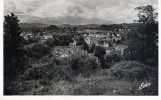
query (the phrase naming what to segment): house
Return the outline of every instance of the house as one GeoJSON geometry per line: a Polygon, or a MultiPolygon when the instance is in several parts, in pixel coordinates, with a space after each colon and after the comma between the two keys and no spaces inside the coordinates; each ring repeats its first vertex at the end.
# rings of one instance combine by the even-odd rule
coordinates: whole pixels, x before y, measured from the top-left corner
{"type": "Polygon", "coordinates": [[[76,47],[76,41],[74,39],[74,42],[69,44],[69,47],[76,47]]]}
{"type": "Polygon", "coordinates": [[[23,36],[26,40],[33,37],[33,34],[31,33],[24,33],[22,34],[23,36]]]}
{"type": "Polygon", "coordinates": [[[120,45],[122,44],[115,46],[115,49],[116,51],[120,51],[122,55],[124,52],[124,50],[128,47],[125,45],[120,45]]]}
{"type": "Polygon", "coordinates": [[[88,36],[86,39],[85,37],[85,41],[88,45],[91,44],[91,40],[88,36]]]}
{"type": "Polygon", "coordinates": [[[44,34],[42,37],[42,39],[46,40],[50,38],[53,38],[53,34],[44,34]]]}
{"type": "Polygon", "coordinates": [[[106,54],[111,54],[111,52],[115,50],[113,47],[104,48],[106,49],[106,54]]]}
{"type": "Polygon", "coordinates": [[[104,42],[103,46],[105,47],[109,47],[110,43],[108,42],[104,42]]]}

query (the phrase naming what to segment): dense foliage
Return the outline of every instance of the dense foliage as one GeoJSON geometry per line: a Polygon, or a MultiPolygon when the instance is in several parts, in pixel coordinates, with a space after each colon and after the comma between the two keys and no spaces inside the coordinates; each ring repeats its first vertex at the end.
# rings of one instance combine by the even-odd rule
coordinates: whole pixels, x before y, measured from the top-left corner
{"type": "Polygon", "coordinates": [[[106,53],[106,51],[104,47],[100,46],[96,46],[95,48],[94,55],[99,58],[105,57],[104,56],[106,53]]]}
{"type": "Polygon", "coordinates": [[[23,55],[25,55],[32,58],[38,59],[51,52],[49,51],[51,50],[50,47],[47,46],[41,43],[34,43],[24,46],[24,50],[25,54],[23,55]]]}
{"type": "Polygon", "coordinates": [[[129,60],[133,60],[140,61],[148,65],[156,67],[157,65],[158,67],[158,44],[157,46],[158,40],[158,24],[159,23],[155,22],[156,17],[153,16],[155,16],[154,9],[152,6],[148,5],[149,6],[145,6],[137,7],[136,10],[139,10],[138,18],[139,18],[137,22],[140,23],[136,28],[137,29],[132,30],[128,35],[128,48],[125,52],[125,58],[129,60]]]}
{"type": "Polygon", "coordinates": [[[71,43],[73,42],[73,36],[68,34],[63,34],[61,35],[53,35],[53,40],[54,38],[53,42],[54,41],[53,45],[56,46],[67,46],[71,43]]]}
{"type": "Polygon", "coordinates": [[[8,15],[4,17],[4,78],[5,86],[4,93],[10,92],[6,89],[7,86],[14,77],[14,75],[18,72],[19,68],[19,66],[18,66],[21,59],[21,57],[22,51],[21,53],[22,42],[23,38],[20,36],[21,32],[21,27],[20,29],[18,22],[19,24],[19,19],[13,14],[15,13],[11,13],[11,15],[8,15]]]}

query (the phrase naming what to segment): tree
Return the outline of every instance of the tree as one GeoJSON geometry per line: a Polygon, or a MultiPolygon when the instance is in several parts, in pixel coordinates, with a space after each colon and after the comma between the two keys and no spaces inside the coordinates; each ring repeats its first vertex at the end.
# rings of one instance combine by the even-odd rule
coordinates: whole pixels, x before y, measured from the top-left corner
{"type": "Polygon", "coordinates": [[[155,13],[154,10],[155,10],[152,5],[149,5],[145,6],[140,6],[135,8],[135,10],[138,10],[138,15],[137,13],[138,19],[139,20],[135,20],[136,22],[143,23],[155,23],[155,21],[157,17],[158,13],[155,13]]]}
{"type": "Polygon", "coordinates": [[[106,53],[106,51],[104,47],[100,46],[96,46],[94,52],[94,56],[98,57],[98,58],[101,68],[106,68],[106,66],[104,56],[106,53]]]}
{"type": "MultiPolygon", "coordinates": [[[[13,14],[15,13],[11,13],[11,15],[8,15],[3,18],[5,18],[4,21],[4,76],[5,86],[3,87],[7,87],[7,83],[8,85],[15,75],[17,71],[17,68],[20,56],[20,49],[22,45],[21,43],[22,39],[21,35],[20,37],[21,32],[21,28],[20,28],[18,23],[19,21],[19,19],[13,14]]],[[[6,91],[8,92],[7,90],[3,91],[6,93],[6,91]]]]}
{"type": "Polygon", "coordinates": [[[95,42],[94,44],[93,42],[92,44],[89,48],[88,53],[93,53],[96,46],[95,42]]]}
{"type": "Polygon", "coordinates": [[[77,45],[83,45],[85,41],[83,36],[79,36],[81,37],[78,37],[76,44],[77,45]]]}
{"type": "Polygon", "coordinates": [[[17,49],[21,46],[20,41],[21,43],[22,39],[20,35],[21,33],[21,29],[18,23],[19,22],[19,18],[18,20],[17,16],[14,15],[14,13],[10,13],[12,14],[10,15],[5,16],[4,25],[4,45],[6,48],[10,48],[12,53],[16,53],[14,52],[18,50],[17,49]]]}
{"type": "Polygon", "coordinates": [[[5,16],[4,25],[4,58],[5,64],[10,64],[11,60],[12,61],[14,60],[12,59],[13,57],[15,61],[17,57],[18,59],[18,55],[21,53],[19,51],[22,46],[22,43],[20,43],[24,40],[23,39],[20,35],[21,33],[21,29],[18,23],[19,23],[19,19],[17,18],[18,17],[13,14],[15,13],[11,13],[11,15],[9,15],[5,16]]]}
{"type": "Polygon", "coordinates": [[[82,45],[82,48],[87,51],[89,50],[89,47],[85,40],[83,36],[79,36],[77,40],[76,39],[76,44],[77,46],[82,45]]]}
{"type": "Polygon", "coordinates": [[[123,60],[123,58],[121,54],[121,52],[117,51],[113,51],[109,54],[106,54],[105,56],[106,68],[110,68],[114,63],[119,62],[122,60],[123,60]]]}
{"type": "Polygon", "coordinates": [[[128,37],[128,48],[129,49],[125,50],[125,59],[132,60],[134,60],[142,62],[148,65],[154,66],[158,66],[158,45],[157,47],[158,39],[158,23],[156,21],[157,16],[156,18],[157,13],[154,12],[154,8],[151,5],[145,6],[138,7],[135,9],[139,11],[138,16],[138,20],[136,21],[138,24],[136,28],[129,33],[127,37],[128,37]]]}
{"type": "Polygon", "coordinates": [[[89,47],[87,43],[85,42],[84,41],[83,48],[84,50],[88,51],[89,49],[89,47]]]}
{"type": "Polygon", "coordinates": [[[58,30],[58,27],[55,25],[51,25],[49,26],[44,30],[50,31],[48,32],[53,32],[58,30]]]}
{"type": "Polygon", "coordinates": [[[103,57],[106,53],[106,51],[104,47],[100,46],[96,46],[94,53],[94,57],[95,56],[99,58],[103,57]]]}

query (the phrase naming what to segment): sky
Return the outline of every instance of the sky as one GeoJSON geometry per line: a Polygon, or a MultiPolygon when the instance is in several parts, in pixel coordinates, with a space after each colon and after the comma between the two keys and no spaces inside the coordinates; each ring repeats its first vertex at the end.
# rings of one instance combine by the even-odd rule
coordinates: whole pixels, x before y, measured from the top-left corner
{"type": "Polygon", "coordinates": [[[4,14],[9,14],[7,13],[13,12],[18,15],[24,15],[36,16],[42,18],[55,18],[62,17],[67,18],[65,17],[80,18],[91,19],[96,18],[102,20],[106,20],[111,21],[115,23],[130,23],[137,18],[136,17],[137,12],[133,9],[139,6],[146,5],[153,5],[157,12],[158,10],[158,0],[4,0],[4,14]]]}

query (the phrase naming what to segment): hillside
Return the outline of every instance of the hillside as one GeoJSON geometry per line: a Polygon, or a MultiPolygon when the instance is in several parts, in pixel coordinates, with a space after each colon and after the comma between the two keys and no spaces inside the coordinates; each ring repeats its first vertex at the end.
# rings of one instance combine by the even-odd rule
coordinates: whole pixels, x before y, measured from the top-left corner
{"type": "Polygon", "coordinates": [[[90,18],[92,19],[77,17],[68,16],[66,17],[52,17],[46,18],[40,17],[29,15],[18,15],[18,19],[19,18],[21,23],[40,23],[50,25],[59,25],[66,24],[75,25],[79,25],[94,24],[113,24],[113,22],[108,20],[104,20],[96,18],[90,18]]]}
{"type": "Polygon", "coordinates": [[[20,27],[23,28],[27,28],[25,27],[31,28],[35,27],[40,28],[44,28],[48,26],[50,26],[45,24],[39,23],[20,23],[20,27]]]}

